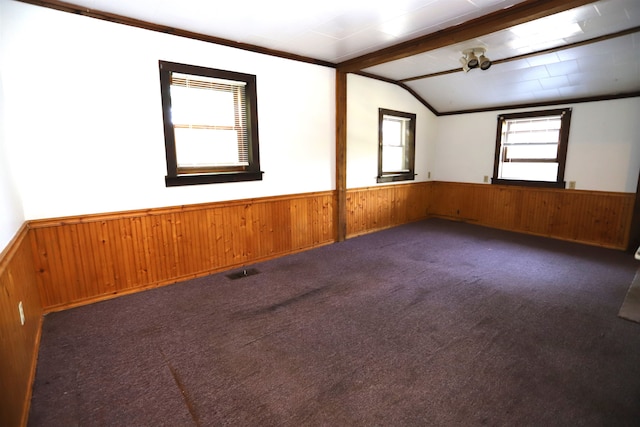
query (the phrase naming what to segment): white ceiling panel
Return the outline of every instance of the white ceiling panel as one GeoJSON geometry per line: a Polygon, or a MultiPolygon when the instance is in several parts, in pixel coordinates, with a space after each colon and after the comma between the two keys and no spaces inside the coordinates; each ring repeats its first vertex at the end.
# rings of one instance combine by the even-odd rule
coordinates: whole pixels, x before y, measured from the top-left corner
{"type": "Polygon", "coordinates": [[[335,63],[474,18],[519,3],[524,0],[398,0],[391,2],[387,0],[326,0],[319,2],[307,2],[296,0],[238,0],[227,2],[199,0],[77,0],[68,3],[89,9],[106,12],[243,43],[250,43],[255,40],[263,40],[261,47],[279,50],[284,43],[290,53],[335,63]],[[334,39],[340,41],[336,49],[320,48],[317,53],[298,40],[299,36],[311,31],[326,36],[325,44],[331,44],[334,39]]]}
{"type": "Polygon", "coordinates": [[[560,62],[559,56],[555,53],[551,53],[543,55],[539,55],[527,58],[526,60],[530,67],[536,67],[540,65],[547,65],[556,64],[560,62]]]}
{"type": "Polygon", "coordinates": [[[571,60],[573,59],[551,64],[548,64],[545,66],[549,76],[553,77],[566,76],[572,74],[578,73],[580,70],[577,60],[571,60]]]}
{"type": "Polygon", "coordinates": [[[564,75],[560,76],[538,79],[541,85],[543,90],[556,90],[567,86],[569,83],[568,77],[564,75]]]}
{"type": "MultiPolygon", "coordinates": [[[[566,50],[569,60],[560,60],[557,55],[545,55],[545,59],[533,65],[530,58],[493,65],[489,70],[483,71],[476,69],[467,73],[461,72],[407,82],[406,85],[418,93],[424,94],[434,108],[442,112],[525,104],[576,98],[583,98],[637,92],[640,88],[640,66],[637,56],[627,56],[628,62],[615,61],[617,46],[616,40],[608,40],[586,46],[566,50]]],[[[623,36],[620,42],[620,46],[628,46],[633,43],[634,35],[623,36]]]]}
{"type": "Polygon", "coordinates": [[[640,36],[638,32],[633,33],[575,47],[564,48],[570,44],[613,34],[640,26],[640,0],[606,0],[584,6],[461,43],[454,44],[410,57],[367,68],[365,72],[396,80],[410,79],[404,83],[417,93],[437,111],[444,112],[521,104],[553,100],[560,101],[571,98],[585,98],[615,94],[640,92],[640,36]],[[486,48],[486,55],[496,63],[487,71],[477,69],[464,73],[459,62],[463,50],[473,47],[486,48]],[[440,76],[428,75],[453,70],[457,72],[440,76]],[[453,95],[459,91],[465,94],[464,101],[453,95]],[[473,84],[480,84],[485,89],[478,91],[473,89],[473,84]],[[521,60],[510,60],[521,55],[528,55],[521,60]],[[427,76],[419,80],[410,80],[420,76],[427,76]],[[486,94],[490,88],[496,94],[486,94]]]}

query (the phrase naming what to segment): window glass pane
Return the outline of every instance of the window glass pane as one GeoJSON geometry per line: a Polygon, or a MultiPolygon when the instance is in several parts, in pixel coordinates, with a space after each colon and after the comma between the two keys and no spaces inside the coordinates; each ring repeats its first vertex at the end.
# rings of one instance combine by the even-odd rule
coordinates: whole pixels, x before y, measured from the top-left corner
{"type": "Polygon", "coordinates": [[[533,131],[537,131],[551,129],[559,130],[561,123],[561,116],[550,116],[546,118],[532,119],[512,119],[508,120],[510,132],[533,131]]]}
{"type": "Polygon", "coordinates": [[[507,160],[520,159],[549,159],[551,160],[556,159],[558,147],[556,143],[552,145],[515,145],[506,147],[506,156],[507,160]]]}
{"type": "Polygon", "coordinates": [[[407,170],[405,164],[405,160],[404,151],[403,147],[391,147],[387,146],[383,148],[383,171],[390,172],[398,172],[407,170]]]}
{"type": "Polygon", "coordinates": [[[559,136],[559,130],[540,130],[538,131],[516,132],[510,132],[503,134],[503,142],[506,144],[515,144],[538,143],[557,143],[559,136]]]}
{"type": "Polygon", "coordinates": [[[403,146],[403,124],[401,120],[390,118],[386,115],[383,120],[383,144],[386,146],[403,146]]]}
{"type": "Polygon", "coordinates": [[[499,177],[502,179],[524,180],[543,181],[555,182],[557,178],[558,168],[558,163],[531,163],[519,162],[517,163],[502,163],[499,177]]]}
{"type": "Polygon", "coordinates": [[[230,126],[234,126],[234,97],[232,92],[227,91],[198,89],[176,86],[171,86],[171,100],[172,104],[171,115],[173,124],[188,124],[207,125],[230,126]]]}
{"type": "Polygon", "coordinates": [[[383,172],[399,172],[408,171],[407,158],[405,149],[406,143],[407,127],[410,119],[388,116],[384,116],[382,130],[383,134],[382,153],[382,168],[383,172]]]}
{"type": "Polygon", "coordinates": [[[239,156],[237,132],[233,130],[217,130],[193,128],[175,128],[176,151],[178,162],[178,167],[227,166],[235,166],[248,165],[248,162],[243,162],[239,161],[239,156]]]}

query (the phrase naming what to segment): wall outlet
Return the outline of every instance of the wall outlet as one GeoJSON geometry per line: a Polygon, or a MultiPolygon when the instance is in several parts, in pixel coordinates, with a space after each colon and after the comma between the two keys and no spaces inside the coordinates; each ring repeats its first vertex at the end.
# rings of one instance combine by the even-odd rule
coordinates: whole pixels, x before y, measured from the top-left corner
{"type": "Polygon", "coordinates": [[[431,173],[429,170],[427,178],[430,179],[431,177],[431,173]]]}
{"type": "Polygon", "coordinates": [[[569,181],[569,189],[575,189],[576,187],[576,181],[569,181]]]}
{"type": "Polygon", "coordinates": [[[20,317],[21,325],[24,325],[25,323],[25,318],[22,301],[20,301],[18,305],[18,309],[20,317]]]}
{"type": "Polygon", "coordinates": [[[486,174],[483,178],[483,182],[486,183],[490,182],[489,181],[489,178],[486,174]]]}

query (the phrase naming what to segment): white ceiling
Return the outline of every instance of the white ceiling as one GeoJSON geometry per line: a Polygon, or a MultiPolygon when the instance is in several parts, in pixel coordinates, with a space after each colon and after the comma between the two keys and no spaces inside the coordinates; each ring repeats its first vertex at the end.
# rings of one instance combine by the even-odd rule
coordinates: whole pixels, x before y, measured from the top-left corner
{"type": "Polygon", "coordinates": [[[518,3],[524,0],[326,0],[314,1],[292,0],[233,0],[229,1],[189,0],[73,0],[68,3],[91,9],[116,14],[145,21],[218,37],[242,43],[251,44],[335,63],[457,24],[518,3]]]}
{"type": "MultiPolygon", "coordinates": [[[[402,82],[439,113],[548,102],[640,92],[640,32],[634,31],[626,35],[566,49],[563,46],[640,27],[640,0],[602,0],[527,23],[415,55],[366,68],[361,71],[395,81],[452,70],[457,72],[402,82]],[[463,49],[483,46],[494,63],[490,70],[462,72],[459,60],[463,49]],[[547,54],[527,56],[517,60],[508,59],[547,50],[547,54]]],[[[423,36],[449,29],[469,21],[524,2],[520,0],[328,0],[313,2],[294,0],[237,0],[231,1],[179,0],[72,0],[69,4],[241,43],[336,64],[423,36]]]]}

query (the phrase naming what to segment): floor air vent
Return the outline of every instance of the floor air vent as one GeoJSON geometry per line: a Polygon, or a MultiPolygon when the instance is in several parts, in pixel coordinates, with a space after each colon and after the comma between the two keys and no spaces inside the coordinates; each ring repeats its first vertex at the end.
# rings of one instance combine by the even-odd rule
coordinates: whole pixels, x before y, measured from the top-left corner
{"type": "Polygon", "coordinates": [[[234,280],[238,279],[257,274],[260,272],[254,268],[249,268],[251,269],[245,269],[226,275],[226,277],[232,280],[234,280]]]}

